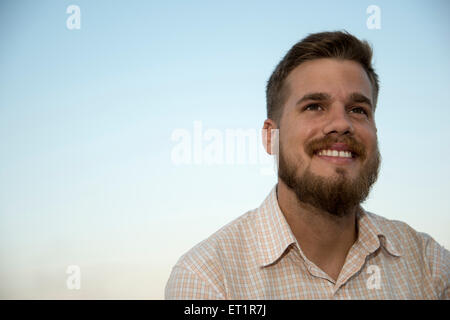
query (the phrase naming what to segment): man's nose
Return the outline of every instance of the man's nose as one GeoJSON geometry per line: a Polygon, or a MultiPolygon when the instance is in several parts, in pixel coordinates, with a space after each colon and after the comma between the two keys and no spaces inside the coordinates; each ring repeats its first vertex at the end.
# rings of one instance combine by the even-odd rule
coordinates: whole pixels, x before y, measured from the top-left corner
{"type": "Polygon", "coordinates": [[[353,134],[354,130],[353,125],[346,110],[345,106],[341,105],[342,106],[336,106],[330,110],[327,116],[326,123],[323,129],[323,134],[327,135],[331,133],[336,133],[340,135],[345,134],[353,134]]]}

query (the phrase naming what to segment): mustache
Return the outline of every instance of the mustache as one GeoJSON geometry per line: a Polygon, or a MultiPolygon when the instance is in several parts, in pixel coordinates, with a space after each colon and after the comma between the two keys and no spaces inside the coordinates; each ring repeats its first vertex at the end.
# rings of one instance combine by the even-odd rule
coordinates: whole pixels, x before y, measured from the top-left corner
{"type": "Polygon", "coordinates": [[[337,137],[329,136],[325,136],[324,138],[320,138],[312,140],[306,145],[305,150],[307,154],[311,157],[318,151],[324,149],[330,149],[334,143],[343,143],[347,145],[352,153],[364,160],[367,156],[366,147],[361,143],[357,141],[354,137],[350,136],[337,137]]]}

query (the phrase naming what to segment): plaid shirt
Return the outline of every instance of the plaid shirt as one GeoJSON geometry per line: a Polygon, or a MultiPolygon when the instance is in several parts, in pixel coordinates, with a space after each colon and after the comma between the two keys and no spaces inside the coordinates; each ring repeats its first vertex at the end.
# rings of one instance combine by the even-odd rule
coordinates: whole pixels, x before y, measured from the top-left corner
{"type": "Polygon", "coordinates": [[[348,253],[343,267],[336,281],[331,278],[304,255],[278,204],[275,186],[259,208],[248,212],[225,226],[182,256],[173,268],[165,289],[165,299],[362,299],[450,299],[450,252],[441,246],[431,236],[416,231],[403,222],[389,220],[363,210],[357,216],[358,238],[348,253]]]}

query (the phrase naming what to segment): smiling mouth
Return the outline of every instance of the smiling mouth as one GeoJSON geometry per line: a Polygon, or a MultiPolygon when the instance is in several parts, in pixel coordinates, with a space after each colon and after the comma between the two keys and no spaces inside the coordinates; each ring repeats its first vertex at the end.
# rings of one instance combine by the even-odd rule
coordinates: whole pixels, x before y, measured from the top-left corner
{"type": "Polygon", "coordinates": [[[339,142],[340,143],[335,143],[329,146],[324,146],[318,149],[314,152],[314,156],[317,156],[318,158],[334,164],[347,164],[354,163],[359,156],[359,154],[352,149],[349,145],[345,143],[339,142]]]}
{"type": "Polygon", "coordinates": [[[321,149],[323,150],[318,150],[315,154],[315,155],[325,157],[342,158],[346,158],[350,159],[355,158],[357,157],[356,153],[353,152],[349,150],[343,150],[325,149],[321,149]]]}

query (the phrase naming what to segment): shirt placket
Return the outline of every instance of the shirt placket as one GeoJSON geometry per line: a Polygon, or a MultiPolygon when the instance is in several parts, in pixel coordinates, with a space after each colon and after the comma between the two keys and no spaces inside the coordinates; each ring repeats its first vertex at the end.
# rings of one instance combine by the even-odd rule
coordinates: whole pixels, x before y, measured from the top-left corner
{"type": "Polygon", "coordinates": [[[350,281],[350,278],[362,269],[365,263],[368,254],[359,250],[359,249],[353,246],[350,252],[347,259],[337,280],[335,287],[335,291],[340,293],[344,297],[351,299],[350,294],[347,289],[343,288],[348,281],[350,281]]]}
{"type": "Polygon", "coordinates": [[[323,282],[323,287],[325,287],[327,292],[326,297],[328,299],[334,299],[335,291],[335,281],[330,277],[322,270],[306,257],[301,250],[297,242],[296,247],[295,254],[300,262],[311,276],[318,279],[318,280],[323,282]]]}

